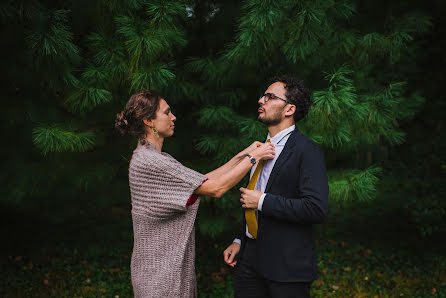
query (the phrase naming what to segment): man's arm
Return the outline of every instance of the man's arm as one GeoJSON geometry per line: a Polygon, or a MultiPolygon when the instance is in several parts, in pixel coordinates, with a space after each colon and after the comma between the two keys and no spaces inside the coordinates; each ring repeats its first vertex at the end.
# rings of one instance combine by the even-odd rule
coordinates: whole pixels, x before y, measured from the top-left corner
{"type": "Polygon", "coordinates": [[[224,258],[224,262],[230,266],[233,267],[235,266],[237,262],[235,259],[240,250],[241,244],[241,242],[246,231],[246,224],[244,216],[245,213],[244,208],[242,214],[243,218],[243,219],[241,227],[232,243],[224,250],[223,254],[224,258]]]}

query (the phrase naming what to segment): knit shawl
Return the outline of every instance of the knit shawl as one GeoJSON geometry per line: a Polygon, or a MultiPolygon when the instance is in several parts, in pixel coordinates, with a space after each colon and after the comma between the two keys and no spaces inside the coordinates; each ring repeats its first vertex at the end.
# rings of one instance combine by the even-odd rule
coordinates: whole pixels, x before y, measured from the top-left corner
{"type": "Polygon", "coordinates": [[[191,206],[186,207],[186,203],[195,190],[207,177],[184,166],[168,154],[160,152],[150,143],[144,145],[139,142],[134,152],[129,167],[129,181],[132,204],[132,214],[134,238],[134,244],[131,263],[131,277],[135,297],[197,297],[194,263],[195,259],[195,247],[194,224],[199,203],[199,199],[191,206]]]}

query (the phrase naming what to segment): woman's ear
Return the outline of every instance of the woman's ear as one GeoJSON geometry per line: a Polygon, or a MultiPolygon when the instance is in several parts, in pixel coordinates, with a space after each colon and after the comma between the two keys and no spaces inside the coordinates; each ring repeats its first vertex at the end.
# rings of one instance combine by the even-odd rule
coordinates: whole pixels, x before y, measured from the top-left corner
{"type": "Polygon", "coordinates": [[[145,125],[152,128],[153,127],[153,123],[152,120],[144,119],[143,121],[145,125]]]}

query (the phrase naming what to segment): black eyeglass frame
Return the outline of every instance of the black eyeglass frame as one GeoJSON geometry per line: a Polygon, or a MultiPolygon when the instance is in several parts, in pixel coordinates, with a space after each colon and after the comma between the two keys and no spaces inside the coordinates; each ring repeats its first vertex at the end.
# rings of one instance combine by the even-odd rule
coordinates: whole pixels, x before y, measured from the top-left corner
{"type": "Polygon", "coordinates": [[[271,93],[267,92],[269,93],[265,93],[260,96],[260,98],[264,98],[265,103],[270,100],[273,99],[279,99],[284,101],[288,104],[289,104],[291,103],[287,100],[277,96],[275,94],[271,93]]]}

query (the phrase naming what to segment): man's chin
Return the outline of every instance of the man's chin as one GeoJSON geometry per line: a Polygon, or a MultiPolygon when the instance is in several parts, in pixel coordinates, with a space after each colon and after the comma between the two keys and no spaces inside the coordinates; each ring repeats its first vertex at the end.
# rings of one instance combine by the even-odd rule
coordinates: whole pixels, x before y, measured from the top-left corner
{"type": "Polygon", "coordinates": [[[269,119],[262,117],[259,115],[257,119],[260,122],[268,126],[275,125],[279,124],[281,121],[280,119],[269,119]]]}
{"type": "Polygon", "coordinates": [[[257,119],[258,121],[264,124],[269,124],[270,121],[261,115],[259,115],[257,119]]]}

